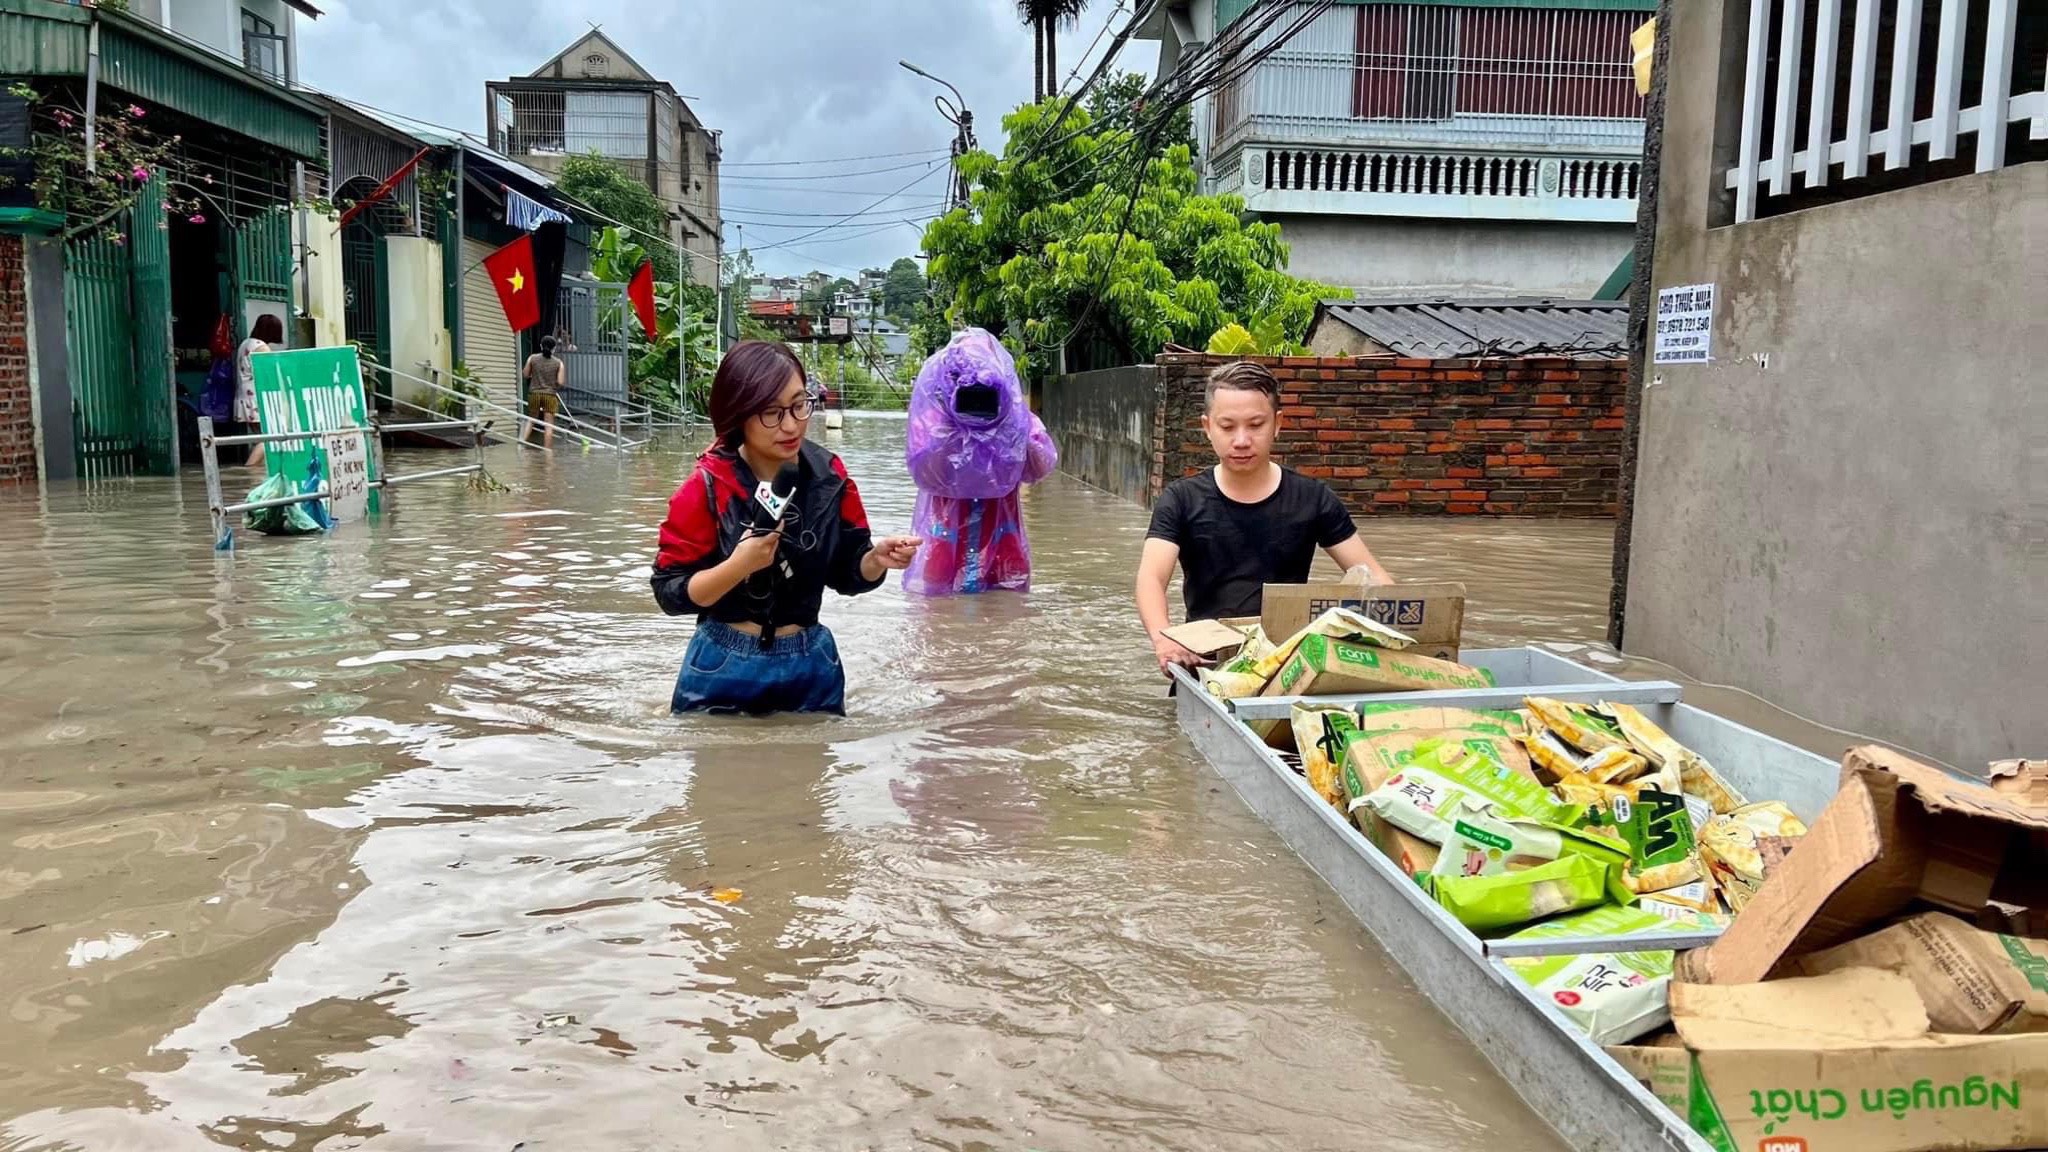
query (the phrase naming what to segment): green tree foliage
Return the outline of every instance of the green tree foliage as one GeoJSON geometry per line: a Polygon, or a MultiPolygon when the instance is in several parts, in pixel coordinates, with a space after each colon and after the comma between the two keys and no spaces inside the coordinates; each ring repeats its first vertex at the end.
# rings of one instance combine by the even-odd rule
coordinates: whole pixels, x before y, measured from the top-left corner
{"type": "MultiPolygon", "coordinates": [[[[649,341],[628,303],[623,321],[628,337],[629,383],[634,399],[653,408],[658,413],[672,416],[678,413],[679,354],[688,356],[687,390],[683,393],[694,412],[706,411],[710,382],[719,357],[715,326],[716,295],[707,287],[660,279],[656,271],[656,337],[649,341]]],[[[592,271],[601,282],[628,283],[642,262],[653,254],[624,236],[619,228],[605,228],[592,252],[592,271]]]]}
{"type": "Polygon", "coordinates": [[[906,322],[913,318],[926,293],[926,280],[916,261],[907,256],[894,261],[886,273],[883,289],[883,313],[891,318],[906,322]]]}
{"type": "Polygon", "coordinates": [[[1025,105],[1005,119],[1006,148],[1003,158],[976,151],[960,161],[972,187],[971,203],[931,224],[924,239],[933,277],[951,292],[947,317],[952,326],[978,325],[998,334],[1041,376],[1052,368],[1057,350],[1077,338],[1128,363],[1151,359],[1167,342],[1199,348],[1222,326],[1237,322],[1252,330],[1275,324],[1289,342],[1303,338],[1318,299],[1349,293],[1286,274],[1287,252],[1277,225],[1245,221],[1241,198],[1199,195],[1190,151],[1179,143],[1141,163],[1129,128],[1110,126],[1095,132],[1090,114],[1076,108],[1061,126],[1047,124],[1045,108],[1025,105]]]}
{"type": "MultiPolygon", "coordinates": [[[[1128,125],[1135,122],[1141,99],[1150,82],[1141,72],[1120,72],[1091,91],[1086,105],[1091,116],[1098,125],[1128,125]]],[[[1176,144],[1186,146],[1192,154],[1196,145],[1191,109],[1184,106],[1175,110],[1157,137],[1162,149],[1176,144]]]]}
{"type": "Polygon", "coordinates": [[[657,280],[677,281],[678,259],[675,249],[666,241],[670,236],[666,212],[651,191],[612,161],[594,152],[566,159],[555,185],[562,195],[634,230],[629,240],[644,247],[646,256],[654,262],[657,280]]]}

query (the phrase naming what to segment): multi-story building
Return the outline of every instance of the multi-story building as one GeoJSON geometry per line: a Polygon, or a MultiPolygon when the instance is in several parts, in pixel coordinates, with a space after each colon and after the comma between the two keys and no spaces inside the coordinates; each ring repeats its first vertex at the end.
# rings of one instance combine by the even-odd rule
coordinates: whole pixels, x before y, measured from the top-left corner
{"type": "Polygon", "coordinates": [[[688,276],[700,283],[715,286],[723,253],[718,170],[721,152],[718,132],[707,128],[670,84],[654,78],[604,33],[594,29],[527,77],[487,83],[488,134],[494,149],[543,172],[556,174],[570,157],[597,152],[652,190],[669,215],[672,243],[687,252],[688,276]]]}
{"type": "Polygon", "coordinates": [[[285,86],[296,83],[298,76],[294,20],[300,15],[317,19],[321,10],[307,0],[133,0],[127,5],[130,14],[155,22],[186,40],[208,48],[239,63],[250,72],[285,86]]]}
{"type": "MultiPolygon", "coordinates": [[[[1295,274],[1372,293],[1591,296],[1631,247],[1643,139],[1642,100],[1634,87],[1630,33],[1654,14],[1655,0],[1407,0],[1398,4],[1346,0],[1313,19],[1246,75],[1196,102],[1195,124],[1205,191],[1239,194],[1252,213],[1281,225],[1295,274]]],[[[1310,4],[1257,5],[1248,0],[1165,0],[1141,33],[1159,41],[1162,75],[1188,61],[1265,47],[1309,12],[1310,4]]]]}

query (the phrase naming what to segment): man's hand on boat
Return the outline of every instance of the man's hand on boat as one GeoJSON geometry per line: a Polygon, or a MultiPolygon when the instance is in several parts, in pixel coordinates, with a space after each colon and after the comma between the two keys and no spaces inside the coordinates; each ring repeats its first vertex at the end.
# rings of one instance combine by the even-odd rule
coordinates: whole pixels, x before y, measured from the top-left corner
{"type": "Polygon", "coordinates": [[[1172,666],[1177,665],[1191,670],[1203,666],[1206,662],[1202,657],[1166,636],[1161,632],[1153,635],[1153,645],[1162,675],[1170,678],[1172,666]]]}

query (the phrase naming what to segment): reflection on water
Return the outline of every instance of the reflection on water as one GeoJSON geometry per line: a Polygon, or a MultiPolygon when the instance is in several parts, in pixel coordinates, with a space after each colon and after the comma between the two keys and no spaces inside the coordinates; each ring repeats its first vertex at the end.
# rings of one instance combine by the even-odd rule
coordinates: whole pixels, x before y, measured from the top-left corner
{"type": "MultiPolygon", "coordinates": [[[[1038,572],[1031,596],[909,603],[892,589],[826,608],[849,666],[851,719],[675,720],[665,710],[689,624],[658,615],[644,582],[659,518],[690,457],[684,444],[640,455],[493,456],[510,495],[415,489],[387,521],[320,540],[245,539],[233,560],[212,555],[197,483],[146,480],[85,493],[0,494],[0,653],[0,951],[7,1043],[0,1046],[0,1148],[491,1149],[908,1147],[1413,1148],[1550,1147],[1552,1139],[1317,882],[1181,743],[1127,603],[1144,514],[1059,477],[1026,496],[1038,572]]],[[[1606,525],[1373,522],[1368,538],[1401,576],[1464,579],[1473,589],[1468,642],[1591,641],[1605,627],[1606,525]]],[[[901,424],[855,420],[838,442],[882,529],[908,525],[901,424]]]]}

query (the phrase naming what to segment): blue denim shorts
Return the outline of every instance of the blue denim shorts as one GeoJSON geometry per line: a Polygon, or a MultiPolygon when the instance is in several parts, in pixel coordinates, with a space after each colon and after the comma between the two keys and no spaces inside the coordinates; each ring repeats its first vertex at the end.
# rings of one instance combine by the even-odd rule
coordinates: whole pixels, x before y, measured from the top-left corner
{"type": "Polygon", "coordinates": [[[758,715],[781,712],[820,712],[843,715],[845,678],[834,636],[824,625],[780,633],[764,647],[761,639],[715,621],[703,620],[690,644],[672,696],[672,712],[740,713],[758,715]]]}

